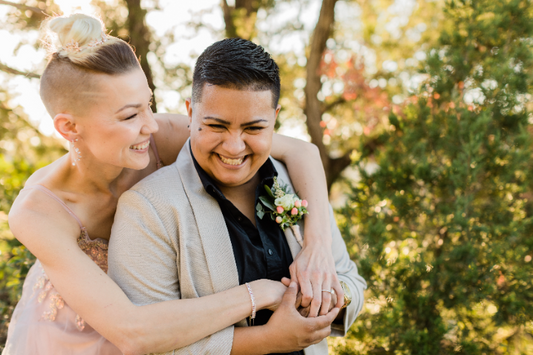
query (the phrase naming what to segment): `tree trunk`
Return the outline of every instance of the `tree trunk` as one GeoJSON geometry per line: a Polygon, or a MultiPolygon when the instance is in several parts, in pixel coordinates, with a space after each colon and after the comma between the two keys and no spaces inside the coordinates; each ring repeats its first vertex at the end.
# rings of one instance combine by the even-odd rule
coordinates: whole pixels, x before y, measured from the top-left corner
{"type": "Polygon", "coordinates": [[[312,36],[309,55],[307,60],[306,85],[304,90],[306,99],[304,110],[307,118],[306,124],[312,141],[319,149],[326,174],[329,189],[340,174],[351,162],[350,158],[351,152],[347,152],[342,156],[338,158],[331,158],[327,148],[323,142],[323,129],[320,125],[324,111],[323,105],[317,97],[322,85],[320,78],[320,65],[323,53],[326,47],[326,41],[330,38],[335,20],[335,15],[334,10],[337,0],[323,0],[321,9],[318,21],[312,36]]]}
{"type": "Polygon", "coordinates": [[[231,38],[238,37],[237,35],[237,31],[232,17],[232,10],[235,8],[229,7],[226,0],[222,0],[221,3],[222,8],[224,16],[225,26],[225,34],[227,38],[231,38]]]}
{"type": "MultiPolygon", "coordinates": [[[[153,82],[152,72],[147,59],[147,55],[149,51],[149,47],[151,40],[151,33],[145,22],[146,10],[141,8],[141,0],[125,0],[128,10],[127,28],[129,33],[130,43],[135,49],[136,54],[140,60],[141,67],[147,78],[148,84],[153,93],[155,90],[155,86],[153,82]]],[[[156,103],[154,98],[152,105],[153,112],[157,112],[156,103]]]]}
{"type": "Polygon", "coordinates": [[[225,24],[225,34],[227,38],[231,38],[238,37],[249,40],[252,40],[256,33],[256,29],[255,27],[257,12],[259,9],[260,1],[254,0],[235,0],[235,6],[229,6],[226,0],[221,0],[221,6],[223,11],[225,24]]]}

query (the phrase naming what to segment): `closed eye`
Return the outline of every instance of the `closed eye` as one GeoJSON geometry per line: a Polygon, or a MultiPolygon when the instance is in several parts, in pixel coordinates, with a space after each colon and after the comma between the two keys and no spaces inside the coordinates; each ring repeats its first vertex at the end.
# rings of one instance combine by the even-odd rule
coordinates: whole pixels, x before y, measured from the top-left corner
{"type": "Polygon", "coordinates": [[[125,120],[129,120],[137,116],[137,113],[134,114],[126,118],[125,119],[125,120]]]}
{"type": "Polygon", "coordinates": [[[260,131],[264,129],[265,129],[265,127],[257,126],[252,126],[245,128],[250,131],[260,131]]]}
{"type": "Polygon", "coordinates": [[[226,127],[222,125],[210,124],[211,125],[207,125],[210,127],[216,129],[223,129],[226,127]]]}

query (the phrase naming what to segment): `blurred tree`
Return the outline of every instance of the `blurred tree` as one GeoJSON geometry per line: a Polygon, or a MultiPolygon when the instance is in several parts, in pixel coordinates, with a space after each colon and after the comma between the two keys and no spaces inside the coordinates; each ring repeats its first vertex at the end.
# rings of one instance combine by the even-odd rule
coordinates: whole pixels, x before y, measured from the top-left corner
{"type": "Polygon", "coordinates": [[[398,102],[409,93],[411,76],[416,75],[416,62],[412,57],[420,50],[432,43],[432,36],[440,25],[438,19],[442,11],[435,3],[424,1],[387,1],[339,2],[331,0],[324,0],[307,52],[304,111],[308,130],[312,141],[319,147],[327,174],[329,187],[337,180],[343,171],[357,155],[360,143],[367,149],[376,150],[380,145],[379,135],[387,123],[386,117],[392,105],[391,98],[396,94],[398,102]]]}
{"type": "Polygon", "coordinates": [[[221,0],[221,5],[223,12],[225,27],[225,36],[228,38],[238,37],[250,40],[256,37],[257,33],[256,25],[257,13],[260,8],[267,8],[273,5],[274,0],[235,0],[234,5],[230,6],[227,0],[221,0]]]}
{"type": "Polygon", "coordinates": [[[34,257],[12,236],[7,223],[7,215],[14,200],[27,179],[35,170],[48,164],[67,152],[56,139],[42,135],[28,120],[21,107],[10,107],[11,97],[7,91],[0,89],[0,344],[4,344],[6,337],[7,325],[14,307],[18,301],[22,288],[22,284],[29,268],[34,263],[34,257]]]}
{"type": "MultiPolygon", "coordinates": [[[[326,173],[329,187],[336,180],[339,175],[351,162],[350,155],[350,151],[345,152],[340,157],[332,158],[329,153],[323,141],[324,129],[321,125],[322,117],[325,112],[325,108],[317,96],[322,87],[321,76],[322,72],[320,69],[324,52],[326,48],[326,42],[331,36],[335,20],[335,5],[338,0],[323,0],[317,24],[313,32],[310,43],[309,53],[307,57],[305,95],[305,104],[304,113],[306,114],[308,131],[311,137],[311,141],[319,148],[326,173]]],[[[341,102],[345,100],[343,96],[336,102],[341,102]]]]}
{"type": "Polygon", "coordinates": [[[347,341],[337,347],[338,354],[533,354],[533,290],[531,279],[533,272],[533,207],[531,192],[533,185],[531,124],[533,120],[531,97],[533,81],[533,8],[528,0],[445,1],[443,23],[436,45],[428,50],[422,71],[429,77],[420,93],[389,114],[389,127],[379,137],[382,149],[372,151],[362,146],[361,156],[355,163],[361,181],[351,182],[351,192],[348,203],[339,216],[346,240],[369,284],[365,309],[347,341]]]}
{"type": "MultiPolygon", "coordinates": [[[[151,67],[149,65],[147,56],[150,50],[150,44],[152,40],[151,32],[145,22],[145,18],[147,11],[141,7],[141,0],[124,0],[127,6],[128,12],[126,27],[128,30],[128,35],[129,43],[133,46],[140,61],[141,67],[146,75],[148,82],[150,88],[154,94],[155,88],[151,67]]],[[[153,112],[157,112],[155,96],[152,105],[153,112]]]]}

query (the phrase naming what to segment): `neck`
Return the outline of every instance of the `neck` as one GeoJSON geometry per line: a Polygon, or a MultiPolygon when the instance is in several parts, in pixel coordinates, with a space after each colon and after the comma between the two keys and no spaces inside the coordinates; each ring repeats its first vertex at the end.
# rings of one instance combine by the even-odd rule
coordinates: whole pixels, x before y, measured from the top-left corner
{"type": "Polygon", "coordinates": [[[252,179],[245,183],[239,186],[231,187],[218,186],[221,191],[227,199],[233,202],[234,199],[242,199],[243,196],[253,196],[253,200],[255,201],[255,192],[256,188],[260,181],[259,173],[256,173],[252,179]]]}
{"type": "Polygon", "coordinates": [[[259,173],[256,173],[254,177],[249,181],[242,185],[235,187],[220,187],[221,191],[228,200],[232,202],[235,207],[242,213],[256,226],[255,215],[255,194],[256,188],[260,181],[259,173]]]}
{"type": "Polygon", "coordinates": [[[71,186],[73,190],[82,193],[109,193],[118,196],[124,191],[131,187],[137,181],[133,181],[137,171],[116,166],[109,164],[105,164],[89,156],[84,156],[79,160],[75,159],[77,153],[72,151],[66,156],[65,165],[66,171],[64,185],[71,186]]]}

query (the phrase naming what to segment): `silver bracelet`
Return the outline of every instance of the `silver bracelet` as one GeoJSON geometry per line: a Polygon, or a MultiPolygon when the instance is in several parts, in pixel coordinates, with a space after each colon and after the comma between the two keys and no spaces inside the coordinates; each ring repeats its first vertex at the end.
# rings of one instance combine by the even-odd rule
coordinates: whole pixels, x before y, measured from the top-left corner
{"type": "Polygon", "coordinates": [[[251,325],[253,325],[253,322],[256,316],[256,306],[255,299],[253,293],[253,292],[249,283],[245,283],[246,286],[248,290],[248,294],[249,293],[252,306],[252,313],[250,318],[251,320],[251,325]]]}

